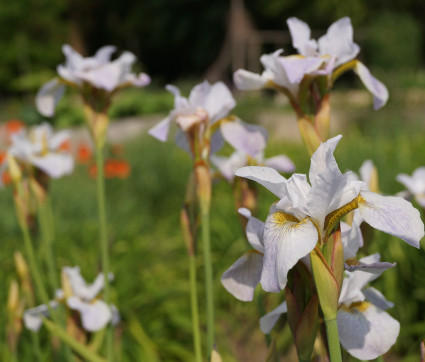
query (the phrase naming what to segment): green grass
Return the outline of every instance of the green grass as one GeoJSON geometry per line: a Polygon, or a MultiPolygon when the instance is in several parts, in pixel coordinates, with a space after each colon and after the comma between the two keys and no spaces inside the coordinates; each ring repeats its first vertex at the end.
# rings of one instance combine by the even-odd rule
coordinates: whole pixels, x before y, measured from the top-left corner
{"type": "MultiPolygon", "coordinates": [[[[193,360],[188,279],[189,275],[188,262],[179,227],[179,214],[191,165],[190,157],[171,142],[164,144],[144,135],[125,145],[125,156],[132,166],[131,176],[125,180],[106,180],[107,213],[111,252],[111,267],[115,275],[111,297],[123,316],[121,325],[123,361],[188,361],[193,360]]],[[[340,169],[357,171],[363,161],[368,158],[373,160],[378,169],[381,189],[385,194],[394,194],[404,188],[395,179],[397,174],[403,172],[409,173],[425,163],[424,125],[422,112],[396,99],[376,114],[370,109],[361,109],[350,115],[350,122],[335,153],[340,169]]],[[[225,361],[264,359],[267,349],[264,338],[258,328],[259,313],[256,302],[244,303],[233,298],[220,284],[220,276],[248,247],[234,209],[231,188],[222,181],[214,185],[211,224],[212,257],[214,265],[217,324],[217,346],[225,361]]],[[[380,251],[383,260],[397,263],[396,267],[386,272],[374,284],[396,306],[388,312],[401,322],[400,336],[391,353],[397,360],[419,358],[419,341],[425,337],[425,283],[424,243],[419,251],[398,240],[375,230],[373,239],[368,248],[370,252],[380,251]]],[[[77,166],[74,175],[52,182],[51,188],[56,230],[55,249],[58,267],[66,265],[79,265],[88,281],[92,280],[100,270],[100,260],[95,192],[95,181],[88,177],[85,167],[77,166]]],[[[0,193],[0,225],[2,232],[2,244],[0,279],[3,285],[0,302],[4,307],[9,283],[16,275],[13,264],[13,250],[23,250],[23,245],[13,211],[12,190],[8,188],[0,193]]],[[[267,155],[285,153],[293,159],[300,173],[308,173],[309,159],[301,144],[286,142],[273,142],[266,150],[267,155]]],[[[245,120],[254,121],[260,111],[272,108],[286,112],[286,107],[276,107],[270,99],[257,99],[253,96],[242,100],[237,112],[245,120]]],[[[198,285],[203,333],[205,328],[202,258],[198,251],[198,285]]],[[[260,188],[260,201],[259,218],[264,220],[274,199],[268,191],[260,188]]],[[[28,331],[24,331],[19,347],[21,361],[31,360],[31,345],[28,331]]],[[[256,296],[264,299],[268,311],[277,305],[283,295],[267,294],[261,291],[256,296]]],[[[6,343],[4,337],[0,343],[0,359],[5,360],[6,343]]],[[[41,339],[44,344],[50,344],[46,331],[41,331],[41,339]]],[[[6,324],[5,307],[0,315],[1,326],[6,324]]]]}

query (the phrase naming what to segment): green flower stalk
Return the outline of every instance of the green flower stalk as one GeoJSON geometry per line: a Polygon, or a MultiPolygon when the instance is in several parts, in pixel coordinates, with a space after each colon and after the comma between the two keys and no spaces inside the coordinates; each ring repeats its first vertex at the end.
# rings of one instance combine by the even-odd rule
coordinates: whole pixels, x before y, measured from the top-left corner
{"type": "Polygon", "coordinates": [[[149,134],[161,141],[166,141],[171,125],[175,122],[179,128],[179,132],[176,138],[177,143],[193,157],[193,178],[191,182],[192,192],[197,200],[191,202],[191,207],[196,206],[198,210],[194,220],[200,215],[201,225],[202,250],[204,262],[206,300],[207,328],[207,357],[210,358],[215,340],[213,288],[213,273],[210,240],[210,214],[211,192],[210,156],[219,150],[223,144],[223,138],[235,148],[247,147],[243,137],[247,133],[255,133],[256,140],[262,141],[260,132],[256,126],[248,125],[237,119],[227,115],[236,104],[228,88],[221,82],[211,85],[206,81],[194,87],[188,98],[182,97],[179,90],[174,86],[168,85],[167,89],[175,95],[175,107],[164,120],[149,130],[149,134]]]}
{"type": "MultiPolygon", "coordinates": [[[[58,67],[59,77],[55,78],[44,85],[36,95],[36,105],[40,113],[45,116],[50,117],[54,115],[56,105],[63,94],[67,85],[76,89],[82,97],[87,124],[96,147],[97,181],[97,193],[102,267],[105,278],[105,302],[110,303],[110,292],[108,284],[109,265],[108,242],[106,220],[104,173],[104,148],[109,121],[107,113],[113,97],[119,90],[131,86],[142,87],[150,84],[150,77],[144,73],[137,75],[131,72],[131,67],[137,58],[130,52],[125,52],[119,57],[111,62],[110,58],[117,49],[113,46],[106,46],[99,49],[94,56],[84,58],[69,45],[64,45],[62,49],[66,59],[66,63],[58,67]]],[[[113,360],[113,331],[109,330],[107,339],[108,359],[113,360]]]]}

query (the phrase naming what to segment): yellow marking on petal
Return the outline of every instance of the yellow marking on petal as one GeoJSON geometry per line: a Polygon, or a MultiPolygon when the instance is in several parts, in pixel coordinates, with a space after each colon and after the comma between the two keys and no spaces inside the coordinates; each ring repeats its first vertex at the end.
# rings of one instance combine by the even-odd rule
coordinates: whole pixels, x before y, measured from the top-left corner
{"type": "Polygon", "coordinates": [[[346,260],[345,263],[350,266],[356,266],[360,265],[360,263],[357,259],[353,258],[350,258],[346,260]]]}
{"type": "Polygon", "coordinates": [[[253,253],[258,254],[263,256],[264,254],[254,249],[249,250],[247,253],[246,251],[246,255],[255,254],[253,253]]]}
{"type": "Polygon", "coordinates": [[[370,307],[371,303],[364,301],[360,302],[355,302],[351,304],[349,308],[353,310],[353,309],[358,311],[360,312],[364,312],[366,310],[370,307]]]}
{"type": "Polygon", "coordinates": [[[360,203],[361,204],[366,203],[366,200],[359,194],[357,197],[350,202],[335,210],[328,214],[325,219],[325,224],[324,226],[326,231],[325,235],[329,235],[334,227],[341,218],[349,213],[354,210],[358,208],[360,203]]]}
{"type": "Polygon", "coordinates": [[[42,156],[46,156],[49,152],[49,150],[47,136],[46,132],[44,132],[42,136],[42,149],[41,154],[42,156]]]}
{"type": "Polygon", "coordinates": [[[277,211],[272,215],[273,219],[272,221],[273,223],[282,225],[286,223],[287,222],[294,222],[299,223],[300,221],[294,216],[290,214],[285,213],[281,211],[277,211]]]}
{"type": "Polygon", "coordinates": [[[371,303],[365,301],[361,301],[359,302],[355,302],[351,304],[348,306],[344,304],[343,304],[338,308],[346,312],[350,313],[359,312],[363,312],[367,310],[371,305],[371,303]]]}

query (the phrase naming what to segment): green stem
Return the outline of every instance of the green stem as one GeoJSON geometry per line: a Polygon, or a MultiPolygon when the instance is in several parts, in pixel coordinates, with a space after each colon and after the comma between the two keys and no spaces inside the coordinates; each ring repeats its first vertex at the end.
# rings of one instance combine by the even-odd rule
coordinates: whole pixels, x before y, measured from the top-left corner
{"type": "Polygon", "coordinates": [[[69,336],[67,332],[62,328],[60,326],[56,325],[47,319],[43,319],[43,322],[46,327],[52,334],[56,336],[60,339],[85,359],[90,362],[106,362],[106,360],[99,356],[94,352],[76,340],[69,336]]]}
{"type": "Polygon", "coordinates": [[[190,282],[191,304],[192,318],[193,336],[193,340],[195,352],[196,362],[202,362],[201,341],[199,323],[199,316],[198,303],[196,277],[196,259],[194,254],[189,255],[190,271],[190,282]]]}
{"type": "Polygon", "coordinates": [[[337,322],[336,318],[331,320],[325,320],[326,331],[327,335],[329,351],[330,361],[333,362],[341,362],[342,358],[340,346],[338,330],[337,322]]]}
{"type": "Polygon", "coordinates": [[[48,270],[49,280],[53,291],[59,289],[58,281],[56,275],[56,269],[53,252],[53,245],[52,247],[53,239],[53,234],[51,230],[50,230],[52,226],[50,222],[50,213],[49,208],[48,201],[47,199],[43,201],[40,200],[38,201],[39,205],[38,220],[46,254],[46,262],[48,270]]]}
{"type": "MultiPolygon", "coordinates": [[[[97,174],[97,193],[98,211],[100,234],[100,243],[102,267],[104,275],[104,299],[108,306],[110,305],[109,274],[109,261],[108,248],[107,231],[106,216],[105,193],[104,163],[103,147],[97,147],[96,152],[97,174]]],[[[106,344],[108,361],[113,361],[113,331],[111,326],[107,326],[107,331],[106,344]]]]}
{"type": "MultiPolygon", "coordinates": [[[[21,219],[26,216],[20,216],[20,212],[16,203],[15,204],[16,212],[18,220],[19,225],[23,236],[26,253],[29,261],[30,269],[37,287],[37,291],[42,302],[49,306],[49,301],[47,292],[43,284],[40,272],[37,265],[34,251],[28,227],[25,220],[21,219]]],[[[17,183],[17,189],[19,200],[23,200],[24,192],[23,188],[21,183],[17,183]]]]}
{"type": "MultiPolygon", "coordinates": [[[[61,324],[61,320],[55,311],[51,308],[49,299],[48,294],[44,286],[38,266],[36,261],[35,254],[29,231],[28,227],[25,221],[20,215],[17,204],[15,203],[16,212],[18,220],[19,225],[23,236],[26,253],[28,258],[31,271],[37,288],[37,292],[40,298],[42,303],[46,305],[52,318],[56,324],[61,324]]],[[[24,191],[21,183],[17,183],[17,191],[21,201],[23,199],[24,191]]],[[[72,357],[71,353],[69,349],[65,347],[64,351],[67,360],[71,361],[72,357]]],[[[37,338],[38,341],[38,335],[37,338]]]]}
{"type": "Polygon", "coordinates": [[[37,361],[42,362],[43,359],[42,358],[40,344],[39,336],[37,332],[30,331],[32,343],[33,351],[33,352],[37,361]]]}
{"type": "Polygon", "coordinates": [[[215,336],[214,327],[214,308],[213,285],[213,279],[212,266],[210,244],[210,222],[209,209],[205,208],[202,213],[202,231],[203,251],[205,274],[206,303],[207,325],[207,355],[209,360],[211,355],[214,343],[215,336]]]}

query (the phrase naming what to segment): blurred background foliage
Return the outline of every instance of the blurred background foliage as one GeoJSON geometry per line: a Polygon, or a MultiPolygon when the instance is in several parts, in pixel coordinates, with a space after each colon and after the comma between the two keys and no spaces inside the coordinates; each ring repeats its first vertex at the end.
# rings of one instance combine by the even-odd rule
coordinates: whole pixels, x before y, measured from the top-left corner
{"type": "MultiPolygon", "coordinates": [[[[230,13],[230,0],[185,0],[103,1],[67,0],[23,0],[15,2],[1,2],[0,7],[0,95],[5,96],[34,92],[42,83],[53,75],[55,67],[64,61],[61,51],[62,44],[69,43],[84,54],[91,55],[100,47],[106,44],[114,44],[121,50],[128,49],[136,54],[143,69],[159,83],[173,81],[187,76],[197,78],[201,77],[215,60],[223,45],[230,13]]],[[[425,30],[423,18],[425,3],[421,0],[393,0],[389,1],[347,0],[296,1],[292,0],[247,0],[245,6],[255,28],[259,30],[287,30],[285,19],[294,15],[307,22],[312,29],[322,32],[335,20],[343,16],[350,16],[355,29],[355,38],[366,49],[362,54],[371,66],[396,68],[417,67],[423,63],[424,49],[422,35],[425,30]]]]}

